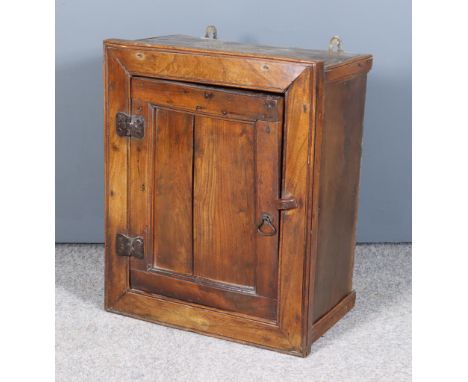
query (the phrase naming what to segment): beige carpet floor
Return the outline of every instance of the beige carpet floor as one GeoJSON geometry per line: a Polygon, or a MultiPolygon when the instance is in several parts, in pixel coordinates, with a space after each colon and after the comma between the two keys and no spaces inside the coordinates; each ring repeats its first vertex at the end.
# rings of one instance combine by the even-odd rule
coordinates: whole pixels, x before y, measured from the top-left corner
{"type": "Polygon", "coordinates": [[[337,382],[360,381],[385,381],[394,382],[411,380],[411,246],[407,244],[384,244],[358,245],[356,253],[355,286],[357,294],[356,307],[342,320],[313,345],[312,353],[304,359],[199,335],[109,313],[103,310],[103,245],[56,245],[56,381],[61,382],[84,381],[88,382],[125,381],[147,382],[168,381],[210,382],[225,381],[279,381],[318,381],[337,382]]]}

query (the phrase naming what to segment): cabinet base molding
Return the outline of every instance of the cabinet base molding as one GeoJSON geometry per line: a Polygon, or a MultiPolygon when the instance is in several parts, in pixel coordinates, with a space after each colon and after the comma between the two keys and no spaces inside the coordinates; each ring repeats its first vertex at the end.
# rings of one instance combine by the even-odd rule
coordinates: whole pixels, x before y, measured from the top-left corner
{"type": "Polygon", "coordinates": [[[334,325],[342,318],[355,306],[356,294],[354,290],[346,296],[333,308],[315,323],[314,323],[310,332],[310,337],[309,341],[312,343],[318,340],[322,336],[334,325]]]}
{"type": "MultiPolygon", "coordinates": [[[[194,328],[191,329],[186,326],[172,324],[167,321],[161,321],[153,317],[149,311],[145,316],[130,313],[127,311],[117,309],[114,307],[105,306],[105,310],[112,313],[120,314],[120,315],[158,324],[176,329],[180,329],[194,333],[208,336],[242,344],[249,345],[264,349],[283,353],[301,357],[307,357],[310,353],[310,346],[302,352],[294,349],[292,350],[279,349],[276,347],[265,346],[254,342],[245,341],[230,337],[221,335],[208,331],[198,330],[194,328]]],[[[311,335],[309,339],[310,345],[321,337],[351,310],[355,306],[356,294],[354,290],[345,297],[333,308],[315,323],[310,331],[311,335]]]]}

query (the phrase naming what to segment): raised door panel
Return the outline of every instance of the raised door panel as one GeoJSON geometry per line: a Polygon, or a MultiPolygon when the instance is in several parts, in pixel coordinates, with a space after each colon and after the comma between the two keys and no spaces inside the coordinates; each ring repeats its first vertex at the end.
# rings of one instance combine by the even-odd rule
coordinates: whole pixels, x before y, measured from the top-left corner
{"type": "Polygon", "coordinates": [[[155,118],[154,157],[153,166],[154,184],[153,207],[154,216],[153,223],[153,267],[170,270],[178,273],[192,274],[193,270],[192,244],[193,240],[192,218],[193,158],[192,150],[193,144],[193,115],[170,110],[154,108],[155,118]]]}
{"type": "Polygon", "coordinates": [[[254,147],[255,125],[252,123],[196,116],[194,180],[194,274],[201,277],[254,288],[255,284],[255,184],[254,147]]]}

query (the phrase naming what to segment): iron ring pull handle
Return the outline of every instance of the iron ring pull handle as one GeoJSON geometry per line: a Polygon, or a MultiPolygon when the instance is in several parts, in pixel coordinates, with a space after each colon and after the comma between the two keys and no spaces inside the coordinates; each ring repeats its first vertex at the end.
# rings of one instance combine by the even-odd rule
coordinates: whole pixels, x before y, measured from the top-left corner
{"type": "Polygon", "coordinates": [[[261,220],[257,227],[257,232],[262,235],[265,236],[274,236],[277,232],[277,230],[274,224],[273,225],[273,220],[270,214],[266,213],[262,213],[261,218],[261,220]],[[269,231],[265,231],[265,227],[269,227],[269,231]]]}

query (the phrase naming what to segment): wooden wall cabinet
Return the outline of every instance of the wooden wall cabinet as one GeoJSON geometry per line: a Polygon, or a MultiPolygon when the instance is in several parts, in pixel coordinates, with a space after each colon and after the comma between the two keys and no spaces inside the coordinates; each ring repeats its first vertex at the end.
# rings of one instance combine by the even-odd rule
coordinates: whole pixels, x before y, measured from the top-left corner
{"type": "Polygon", "coordinates": [[[372,56],[335,52],[255,46],[184,36],[167,36],[133,41],[111,39],[104,42],[106,223],[105,308],[110,311],[158,323],[301,356],[309,354],[312,343],[353,307],[355,300],[352,282],[362,129],[367,71],[371,68],[372,56]]]}

